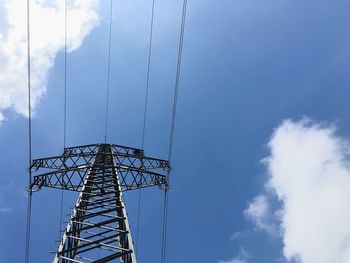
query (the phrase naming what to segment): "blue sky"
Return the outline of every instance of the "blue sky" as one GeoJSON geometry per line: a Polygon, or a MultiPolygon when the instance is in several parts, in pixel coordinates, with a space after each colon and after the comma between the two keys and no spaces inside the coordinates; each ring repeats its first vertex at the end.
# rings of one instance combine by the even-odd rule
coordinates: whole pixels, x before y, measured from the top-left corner
{"type": "MultiPolygon", "coordinates": [[[[346,146],[350,132],[348,109],[350,69],[349,1],[281,1],[235,0],[208,1],[189,0],[181,76],[170,196],[167,262],[240,263],[300,262],[345,263],[349,253],[348,236],[339,236],[337,231],[318,236],[318,229],[309,227],[308,222],[330,212],[338,218],[348,218],[347,206],[328,210],[327,202],[345,204],[347,196],[338,184],[344,174],[344,185],[348,185],[349,166],[346,146]],[[311,236],[324,240],[324,244],[319,244],[310,237],[308,242],[300,242],[299,228],[293,224],[298,218],[307,219],[302,225],[308,229],[311,236]],[[329,245],[329,240],[338,240],[346,248],[340,253],[337,246],[333,251],[314,253],[329,245]],[[293,211],[294,204],[315,204],[312,214],[293,211]],[[318,202],[316,197],[328,189],[329,199],[318,202]],[[325,162],[332,162],[335,167],[322,170],[325,162]],[[308,169],[310,163],[322,168],[308,169]],[[293,159],[299,151],[303,159],[293,159]],[[337,258],[334,255],[343,253],[345,257],[337,258]],[[294,190],[305,187],[305,193],[294,190]],[[300,166],[306,170],[292,170],[300,166]],[[331,179],[323,181],[321,175],[331,179]],[[286,177],[291,169],[293,175],[286,177]],[[267,156],[269,161],[261,162],[267,156]]],[[[143,105],[147,67],[147,48],[151,1],[137,0],[129,2],[115,1],[113,24],[110,107],[108,141],[112,143],[141,147],[143,105]]],[[[90,25],[92,30],[81,37],[84,41],[68,54],[68,104],[67,145],[76,145],[102,142],[104,133],[104,114],[107,71],[108,3],[102,0],[96,11],[101,22],[90,25]]],[[[0,190],[0,255],[4,262],[22,262],[24,249],[27,172],[27,118],[23,117],[20,106],[8,106],[0,100],[0,109],[5,117],[0,126],[1,163],[0,190]]],[[[149,106],[145,146],[145,152],[152,156],[166,159],[171,118],[172,94],[174,89],[181,6],[179,1],[156,1],[154,39],[151,68],[149,106]]],[[[47,87],[35,108],[36,115],[33,121],[33,157],[42,157],[61,153],[63,145],[63,52],[58,44],[53,65],[40,85],[47,87]]],[[[31,262],[49,262],[57,244],[60,191],[44,189],[34,194],[32,216],[31,262]]],[[[143,190],[139,262],[158,262],[160,257],[162,192],[158,188],[143,190]]],[[[125,194],[132,230],[136,227],[137,192],[125,194]]],[[[8,92],[16,102],[21,93],[9,92],[0,76],[0,91],[3,98],[8,92]]],[[[342,223],[331,217],[318,225],[323,229],[334,223],[343,233],[342,223]]],[[[64,207],[67,215],[77,195],[66,193],[64,207]]],[[[0,31],[5,36],[7,24],[0,19],[0,31]]],[[[0,61],[0,69],[6,68],[6,59],[0,61]]],[[[5,2],[0,8],[0,12],[4,13],[5,2]]]]}

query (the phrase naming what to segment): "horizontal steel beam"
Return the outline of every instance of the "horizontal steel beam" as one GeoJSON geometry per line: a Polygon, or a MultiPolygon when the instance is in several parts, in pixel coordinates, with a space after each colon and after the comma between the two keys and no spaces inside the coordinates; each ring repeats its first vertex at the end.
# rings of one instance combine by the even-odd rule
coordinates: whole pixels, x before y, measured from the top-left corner
{"type": "MultiPolygon", "coordinates": [[[[63,155],[37,159],[33,160],[30,168],[33,172],[33,182],[29,190],[35,191],[39,190],[43,187],[62,189],[72,191],[81,191],[85,181],[88,172],[94,162],[98,150],[103,144],[92,144],[66,148],[63,155]],[[47,171],[43,173],[39,173],[43,169],[47,171]]],[[[160,159],[145,156],[143,150],[112,144],[108,144],[111,150],[108,154],[113,158],[114,162],[109,164],[101,164],[98,169],[94,168],[95,179],[95,183],[102,182],[111,182],[106,179],[106,175],[111,181],[114,178],[102,171],[108,168],[115,168],[120,176],[122,191],[126,191],[153,186],[158,186],[162,188],[168,188],[167,178],[167,174],[170,169],[168,161],[160,159]],[[98,177],[103,172],[104,178],[98,177]]],[[[106,158],[107,153],[99,153],[100,158],[106,158]]]]}

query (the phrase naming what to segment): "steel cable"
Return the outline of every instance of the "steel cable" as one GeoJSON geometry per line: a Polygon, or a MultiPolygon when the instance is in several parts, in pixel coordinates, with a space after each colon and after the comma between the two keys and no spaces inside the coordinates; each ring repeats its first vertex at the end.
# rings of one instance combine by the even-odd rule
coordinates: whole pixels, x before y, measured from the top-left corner
{"type": "Polygon", "coordinates": [[[148,100],[149,89],[150,69],[151,62],[152,46],[153,34],[154,18],[155,0],[153,0],[152,3],[152,11],[151,18],[150,35],[149,41],[148,58],[147,70],[146,89],[144,106],[144,114],[143,123],[142,142],[142,150],[144,147],[145,138],[146,120],[147,116],[148,100]]]}
{"type": "MultiPolygon", "coordinates": [[[[179,41],[178,56],[176,75],[175,87],[173,99],[173,107],[170,134],[169,143],[168,160],[171,168],[171,164],[173,152],[173,147],[176,118],[177,107],[178,93],[180,80],[182,59],[183,47],[184,36],[185,28],[186,17],[187,5],[187,0],[184,0],[183,2],[181,24],[180,37],[179,41]]],[[[161,263],[165,263],[166,257],[167,228],[168,220],[168,208],[169,198],[168,189],[165,189],[164,199],[163,216],[162,242],[161,251],[161,263]]],[[[168,184],[170,184],[170,170],[168,173],[168,184]]]]}
{"type": "MultiPolygon", "coordinates": [[[[66,146],[67,128],[67,22],[68,0],[65,0],[64,19],[64,114],[63,123],[64,121],[63,130],[63,150],[64,152],[66,146]]],[[[63,211],[64,191],[65,190],[61,189],[60,211],[59,226],[59,240],[61,237],[62,231],[63,211]]]]}
{"type": "MultiPolygon", "coordinates": [[[[151,19],[150,28],[149,46],[148,53],[147,71],[146,86],[146,90],[145,94],[143,124],[141,149],[144,149],[145,138],[146,122],[147,117],[148,101],[149,88],[150,72],[151,61],[152,47],[153,34],[154,20],[155,0],[153,0],[152,3],[151,19]]],[[[139,189],[138,194],[138,208],[137,219],[136,240],[136,255],[137,257],[139,244],[140,226],[141,207],[142,195],[142,189],[139,189]]]]}
{"type": "Polygon", "coordinates": [[[109,27],[109,34],[108,53],[108,62],[107,77],[107,81],[106,100],[106,104],[105,123],[105,130],[104,141],[106,144],[107,138],[108,121],[109,105],[109,100],[110,82],[110,78],[111,58],[111,52],[112,32],[112,26],[113,6],[113,2],[114,1],[110,0],[110,8],[109,27]]]}
{"type": "Polygon", "coordinates": [[[28,142],[29,168],[28,172],[29,176],[28,187],[28,192],[27,215],[26,230],[25,259],[25,263],[29,263],[30,249],[30,241],[31,219],[32,197],[31,184],[32,186],[32,173],[31,169],[32,155],[32,132],[31,109],[31,67],[30,60],[31,56],[30,51],[31,51],[30,42],[30,5],[29,0],[27,0],[27,74],[28,80],[27,78],[28,84],[28,142]]]}

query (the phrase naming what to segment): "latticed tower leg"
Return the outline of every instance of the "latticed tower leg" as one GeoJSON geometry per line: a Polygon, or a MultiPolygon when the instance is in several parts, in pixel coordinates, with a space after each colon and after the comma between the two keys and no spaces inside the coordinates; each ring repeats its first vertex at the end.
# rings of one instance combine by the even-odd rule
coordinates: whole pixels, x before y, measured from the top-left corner
{"type": "Polygon", "coordinates": [[[112,152],[111,145],[103,144],[99,146],[91,167],[88,172],[79,196],[55,256],[54,262],[99,262],[97,263],[108,262],[118,258],[120,262],[131,263],[136,262],[133,244],[124,201],[116,167],[112,152]]]}

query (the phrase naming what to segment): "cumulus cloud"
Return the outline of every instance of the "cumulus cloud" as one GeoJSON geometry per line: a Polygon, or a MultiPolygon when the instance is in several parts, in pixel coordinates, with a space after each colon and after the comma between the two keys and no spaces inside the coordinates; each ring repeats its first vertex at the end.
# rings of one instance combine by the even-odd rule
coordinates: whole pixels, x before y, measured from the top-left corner
{"type": "MultiPolygon", "coordinates": [[[[279,221],[280,234],[283,241],[283,255],[287,260],[304,263],[346,263],[350,262],[350,230],[349,226],[350,218],[350,180],[349,141],[337,135],[334,125],[318,124],[304,119],[296,122],[289,120],[284,121],[275,131],[268,145],[271,153],[264,161],[267,166],[269,175],[265,194],[278,199],[281,205],[275,219],[279,221]]],[[[249,213],[258,227],[267,228],[263,224],[267,209],[266,198],[261,196],[254,199],[246,211],[254,211],[249,213]]]]}
{"type": "MultiPolygon", "coordinates": [[[[27,74],[26,70],[27,64],[27,59],[26,5],[20,0],[5,0],[0,3],[0,39],[0,122],[5,118],[3,112],[7,109],[11,109],[20,114],[27,116],[27,74]]],[[[58,0],[36,0],[30,1],[31,5],[31,44],[32,90],[32,105],[33,110],[46,90],[48,76],[49,70],[53,67],[55,58],[59,51],[63,50],[64,46],[64,1],[58,0]]],[[[99,22],[98,10],[99,0],[71,0],[68,7],[69,19],[69,27],[67,39],[68,51],[70,52],[80,47],[84,39],[89,33],[99,22]]]]}

